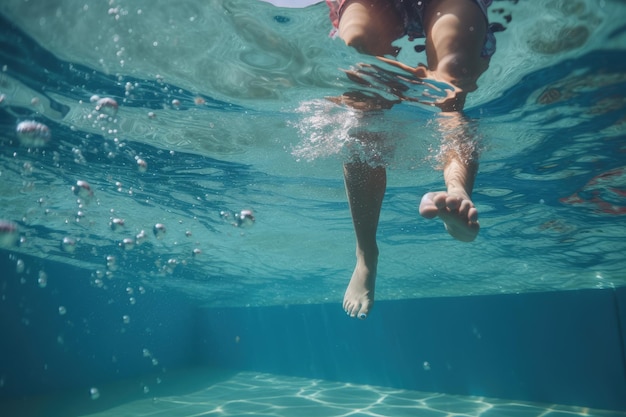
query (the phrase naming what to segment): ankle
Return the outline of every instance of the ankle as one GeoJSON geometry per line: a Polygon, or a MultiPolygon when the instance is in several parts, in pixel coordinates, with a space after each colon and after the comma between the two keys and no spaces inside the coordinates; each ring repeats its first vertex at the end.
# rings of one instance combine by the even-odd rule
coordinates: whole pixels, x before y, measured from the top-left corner
{"type": "Polygon", "coordinates": [[[376,269],[379,253],[377,246],[368,250],[363,250],[357,247],[356,253],[357,263],[365,266],[371,269],[376,269]]]}

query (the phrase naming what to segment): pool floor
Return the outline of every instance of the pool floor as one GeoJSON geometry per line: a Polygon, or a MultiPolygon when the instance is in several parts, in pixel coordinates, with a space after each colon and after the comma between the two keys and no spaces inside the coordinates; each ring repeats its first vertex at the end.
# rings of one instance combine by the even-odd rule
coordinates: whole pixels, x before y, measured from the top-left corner
{"type": "Polygon", "coordinates": [[[134,417],[248,416],[253,415],[276,417],[296,416],[300,417],[361,416],[424,416],[428,417],[473,416],[549,417],[564,416],[626,416],[626,413],[577,407],[476,397],[441,394],[302,378],[252,372],[228,372],[195,369],[169,373],[158,378],[152,377],[125,381],[98,388],[98,398],[92,399],[88,389],[80,393],[72,393],[43,398],[26,398],[1,407],[9,413],[3,415],[29,417],[33,416],[134,417]]]}

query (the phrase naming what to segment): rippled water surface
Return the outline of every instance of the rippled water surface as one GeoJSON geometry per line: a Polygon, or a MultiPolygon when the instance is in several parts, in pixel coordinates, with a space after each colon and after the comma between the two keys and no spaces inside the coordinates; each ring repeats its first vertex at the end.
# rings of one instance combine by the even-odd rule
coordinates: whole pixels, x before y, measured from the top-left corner
{"type": "MultiPolygon", "coordinates": [[[[406,102],[370,119],[324,99],[357,88],[386,95],[384,83],[376,83],[386,68],[376,69],[368,87],[353,83],[343,70],[366,68],[375,62],[331,38],[325,4],[295,9],[246,0],[118,1],[4,0],[0,5],[0,189],[0,218],[4,220],[2,256],[9,256],[26,279],[45,277],[46,261],[76,264],[89,271],[93,285],[106,287],[106,280],[116,279],[184,293],[208,306],[340,302],[353,266],[353,233],[343,186],[342,165],[358,131],[384,132],[394,153],[387,157],[389,183],[379,230],[381,255],[377,295],[381,299],[613,287],[626,284],[626,175],[624,99],[626,91],[626,7],[619,1],[494,2],[491,19],[507,26],[497,34],[498,50],[467,106],[482,146],[481,167],[474,194],[482,229],[474,244],[453,242],[438,221],[425,221],[416,212],[421,194],[444,186],[435,160],[440,138],[431,106],[406,102]],[[25,120],[43,124],[48,131],[20,125],[25,120]]],[[[437,90],[405,78],[406,94],[424,101],[437,90]]],[[[405,40],[399,59],[412,65],[424,60],[405,40]]]]}

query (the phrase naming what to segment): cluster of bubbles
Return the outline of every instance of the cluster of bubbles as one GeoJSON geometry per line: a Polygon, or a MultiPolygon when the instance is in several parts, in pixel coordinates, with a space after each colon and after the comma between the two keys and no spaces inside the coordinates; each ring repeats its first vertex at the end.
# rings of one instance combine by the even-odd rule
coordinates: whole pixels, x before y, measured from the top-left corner
{"type": "Polygon", "coordinates": [[[344,150],[346,144],[353,140],[351,133],[360,126],[362,116],[353,109],[341,107],[327,100],[312,100],[310,101],[302,102],[296,112],[305,116],[293,126],[299,130],[299,137],[303,138],[302,142],[293,148],[292,155],[299,160],[311,161],[321,157],[326,157],[339,154],[344,150]]]}
{"type": "Polygon", "coordinates": [[[233,226],[240,227],[248,227],[253,225],[256,220],[253,211],[248,209],[245,209],[238,212],[233,213],[226,211],[221,211],[220,216],[225,220],[229,222],[231,218],[233,219],[231,223],[233,226]]]}
{"type": "MultiPolygon", "coordinates": [[[[44,148],[59,148],[53,152],[56,165],[60,166],[62,146],[52,140],[52,134],[50,126],[32,118],[19,121],[15,128],[15,135],[20,146],[29,150],[44,148]]],[[[116,147],[122,148],[124,144],[117,139],[117,120],[120,104],[113,98],[94,95],[89,98],[92,107],[84,117],[91,123],[93,128],[111,136],[116,147]]],[[[104,265],[91,273],[91,283],[97,288],[107,289],[106,280],[114,277],[116,270],[123,268],[121,262],[127,255],[125,251],[130,251],[150,239],[150,226],[137,232],[134,236],[124,237],[118,244],[125,252],[109,254],[104,257],[104,265]]],[[[96,195],[99,191],[83,177],[70,186],[78,208],[75,219],[77,223],[82,221],[89,209],[89,204],[101,204],[96,195]]],[[[13,248],[20,240],[20,228],[15,221],[0,219],[0,247],[13,248]]],[[[244,209],[232,212],[221,211],[219,216],[236,227],[250,227],[257,221],[252,210],[244,209]]],[[[57,246],[63,253],[74,257],[81,244],[81,237],[63,236],[57,246]]],[[[117,215],[112,210],[107,224],[112,232],[123,233],[130,228],[125,219],[117,215]]],[[[130,287],[126,289],[129,307],[136,303],[139,296],[145,293],[144,287],[135,288],[130,287]]],[[[158,222],[152,226],[152,236],[158,241],[166,238],[167,230],[166,224],[158,222]]],[[[39,288],[50,290],[47,273],[42,270],[35,274],[36,284],[39,288]]],[[[177,266],[185,262],[174,258],[162,261],[161,270],[171,273],[177,266]]],[[[83,153],[85,149],[73,147],[71,156],[76,163],[86,165],[87,161],[83,153]]],[[[132,328],[132,311],[124,311],[121,317],[121,331],[132,328]]],[[[134,155],[137,171],[144,174],[149,167],[145,157],[134,155]]],[[[142,354],[154,366],[158,366],[160,361],[145,347],[142,354]]],[[[16,259],[16,272],[21,275],[29,270],[22,259],[16,259]]],[[[91,386],[88,391],[91,399],[96,400],[100,398],[101,394],[97,386],[91,386]]],[[[23,167],[23,174],[32,174],[34,164],[25,161],[23,167]]],[[[64,305],[58,305],[57,310],[59,316],[68,316],[68,308],[64,305]]],[[[180,99],[172,99],[171,108],[177,109],[181,107],[180,99]]],[[[199,256],[203,251],[195,246],[190,253],[192,257],[199,256]]],[[[193,102],[199,106],[207,104],[202,97],[196,97],[193,102]]],[[[127,82],[126,91],[127,97],[134,87],[127,82]]],[[[143,384],[143,393],[149,393],[149,387],[143,384]]],[[[152,119],[156,117],[155,112],[149,112],[148,117],[152,119]]],[[[42,207],[45,203],[43,196],[38,202],[42,207]]],[[[192,232],[188,229],[184,234],[191,238],[192,232]]],[[[121,191],[122,185],[118,181],[115,186],[121,191]]],[[[58,336],[57,341],[62,344],[64,337],[58,336]]],[[[0,103],[5,100],[5,95],[0,95],[0,103]]],[[[34,155],[45,155],[43,149],[41,153],[34,152],[34,155]]],[[[26,277],[22,276],[22,283],[26,283],[26,277]]],[[[46,215],[51,210],[46,208],[46,215]]],[[[113,157],[112,151],[108,156],[113,157]]],[[[66,224],[70,222],[67,218],[66,224]]]]}

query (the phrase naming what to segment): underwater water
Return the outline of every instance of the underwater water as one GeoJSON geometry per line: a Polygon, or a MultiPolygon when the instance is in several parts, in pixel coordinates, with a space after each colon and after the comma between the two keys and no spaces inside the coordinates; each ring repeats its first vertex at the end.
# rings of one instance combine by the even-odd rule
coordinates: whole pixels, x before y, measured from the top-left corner
{"type": "MultiPolygon", "coordinates": [[[[437,169],[441,135],[431,102],[442,92],[360,54],[330,36],[327,6],[287,8],[250,0],[123,1],[93,2],[70,0],[6,0],[0,3],[0,242],[2,302],[19,313],[2,317],[7,338],[21,326],[46,327],[34,319],[40,297],[53,296],[52,311],[62,327],[71,302],[63,299],[68,287],[77,286],[71,297],[91,296],[128,304],[111,319],[121,326],[135,323],[132,304],[142,304],[144,294],[158,293],[194,308],[236,308],[336,304],[338,317],[345,287],[354,266],[354,235],[342,179],[342,163],[359,147],[358,132],[376,132],[387,137],[380,151],[388,168],[388,186],[378,232],[380,255],[376,301],[617,289],[626,285],[626,58],[626,7],[622,1],[495,1],[489,18],[507,27],[496,35],[499,48],[466,105],[480,150],[480,169],[472,197],[480,213],[481,233],[471,245],[453,241],[438,220],[426,221],[416,211],[423,193],[444,188],[441,171],[437,169]],[[326,99],[354,89],[390,97],[389,81],[401,83],[405,96],[413,98],[371,118],[326,99]],[[355,70],[368,82],[359,84],[345,74],[355,70]]],[[[404,415],[370,408],[358,414],[350,404],[310,415],[404,415]]],[[[431,398],[397,396],[383,388],[371,395],[392,398],[406,406],[431,404],[431,398]]],[[[271,406],[216,414],[306,415],[271,406]]],[[[426,59],[405,39],[398,59],[413,66],[426,59]]],[[[495,408],[492,415],[541,415],[546,409],[523,405],[529,414],[495,408]]],[[[463,415],[490,415],[480,402],[467,405],[463,415]]],[[[285,384],[304,393],[320,382],[292,381],[285,384]]],[[[271,392],[256,403],[277,404],[271,392]]],[[[262,374],[263,386],[273,386],[275,377],[262,374]]],[[[301,397],[318,405],[324,394],[301,397]]],[[[0,369],[0,388],[12,386],[0,369]]],[[[127,415],[157,415],[143,408],[127,415]]],[[[235,378],[224,390],[241,390],[235,378]]],[[[74,316],[73,327],[88,319],[74,316]]]]}
{"type": "MultiPolygon", "coordinates": [[[[221,2],[172,4],[88,4],[68,2],[3,2],[2,217],[17,224],[23,242],[11,249],[92,269],[95,277],[130,273],[135,281],[184,292],[210,305],[244,305],[321,302],[340,298],[352,267],[353,234],[343,188],[341,165],[347,154],[342,150],[352,130],[362,128],[351,110],[324,100],[355,86],[341,71],[367,59],[327,36],[329,25],[323,3],[304,9],[279,9],[264,3],[221,2]],[[51,138],[44,148],[20,146],[15,127],[26,119],[46,124],[51,138]],[[256,220],[254,227],[233,227],[233,214],[252,209],[256,220]],[[114,114],[92,102],[93,96],[115,99],[119,106],[114,114]],[[86,181],[94,194],[81,199],[71,191],[78,181],[86,181]],[[159,240],[152,234],[155,224],[163,224],[167,231],[159,240]],[[115,258],[115,268],[107,267],[107,257],[115,258]],[[145,243],[134,244],[142,230],[145,243]],[[123,226],[112,225],[113,218],[123,220],[123,226]],[[64,237],[76,243],[63,246],[64,237]]],[[[423,221],[415,212],[421,194],[444,186],[433,158],[439,139],[433,120],[436,114],[426,106],[400,105],[364,127],[388,132],[396,139],[379,232],[381,247],[379,299],[609,287],[624,285],[623,108],[624,83],[623,34],[620,20],[608,17],[623,12],[620,2],[548,3],[540,20],[530,17],[532,6],[524,2],[510,7],[516,21],[498,35],[498,53],[467,104],[467,115],[477,119],[483,149],[474,198],[480,213],[482,229],[476,245],[460,245],[448,237],[440,223],[423,221]],[[451,259],[459,259],[465,268],[461,275],[451,259]],[[553,34],[532,30],[547,25],[553,34]]]]}

